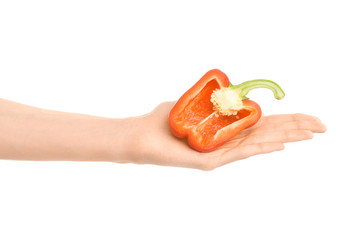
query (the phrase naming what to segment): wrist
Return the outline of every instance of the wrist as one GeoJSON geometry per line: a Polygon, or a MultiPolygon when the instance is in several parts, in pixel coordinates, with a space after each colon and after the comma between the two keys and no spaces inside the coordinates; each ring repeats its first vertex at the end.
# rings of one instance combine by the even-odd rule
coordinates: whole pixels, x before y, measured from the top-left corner
{"type": "Polygon", "coordinates": [[[137,148],[137,140],[139,124],[138,125],[139,119],[131,117],[133,118],[125,118],[121,119],[115,118],[104,119],[100,125],[99,134],[99,138],[96,145],[100,146],[98,153],[94,152],[93,155],[98,156],[104,161],[122,163],[131,163],[136,154],[137,148]]]}

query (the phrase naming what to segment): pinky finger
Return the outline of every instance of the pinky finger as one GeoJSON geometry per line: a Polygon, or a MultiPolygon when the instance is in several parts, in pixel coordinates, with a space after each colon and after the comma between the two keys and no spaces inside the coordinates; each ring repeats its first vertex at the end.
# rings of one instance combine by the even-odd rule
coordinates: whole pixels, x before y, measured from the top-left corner
{"type": "Polygon", "coordinates": [[[274,142],[267,143],[263,143],[248,145],[245,146],[244,158],[247,158],[255,155],[262,154],[270,153],[275,151],[279,151],[284,149],[284,144],[282,143],[276,142],[272,143],[274,142]]]}
{"type": "Polygon", "coordinates": [[[257,144],[253,144],[237,147],[226,152],[220,160],[220,166],[239,160],[247,158],[255,155],[262,154],[270,153],[275,151],[279,151],[284,149],[284,144],[282,143],[261,143],[257,144]]]}

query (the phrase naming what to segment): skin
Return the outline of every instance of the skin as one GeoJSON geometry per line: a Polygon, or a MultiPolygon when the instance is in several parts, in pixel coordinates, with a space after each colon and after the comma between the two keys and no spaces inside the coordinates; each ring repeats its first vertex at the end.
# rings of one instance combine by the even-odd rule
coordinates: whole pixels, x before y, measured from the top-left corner
{"type": "Polygon", "coordinates": [[[0,159],[38,160],[87,161],[103,161],[121,163],[152,164],[167,166],[171,166],[211,170],[224,165],[259,154],[268,153],[284,149],[284,143],[311,139],[314,133],[321,133],[326,131],[326,127],[318,118],[303,114],[294,114],[263,116],[257,124],[250,128],[243,131],[236,137],[210,153],[200,153],[190,148],[185,139],[176,138],[170,131],[168,123],[168,114],[175,102],[166,102],[159,105],[150,113],[142,116],[120,119],[61,112],[41,109],[5,100],[0,98],[0,159]]]}

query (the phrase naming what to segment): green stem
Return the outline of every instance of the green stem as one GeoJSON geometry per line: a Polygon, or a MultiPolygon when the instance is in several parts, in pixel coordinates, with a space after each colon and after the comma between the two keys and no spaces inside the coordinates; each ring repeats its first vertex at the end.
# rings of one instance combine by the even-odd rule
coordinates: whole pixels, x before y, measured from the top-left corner
{"type": "Polygon", "coordinates": [[[257,79],[253,80],[247,81],[237,85],[234,85],[230,84],[229,88],[233,89],[238,90],[242,99],[248,99],[246,96],[250,90],[257,88],[266,88],[272,90],[274,94],[274,97],[279,100],[283,98],[285,94],[281,87],[273,81],[265,79],[257,79]]]}

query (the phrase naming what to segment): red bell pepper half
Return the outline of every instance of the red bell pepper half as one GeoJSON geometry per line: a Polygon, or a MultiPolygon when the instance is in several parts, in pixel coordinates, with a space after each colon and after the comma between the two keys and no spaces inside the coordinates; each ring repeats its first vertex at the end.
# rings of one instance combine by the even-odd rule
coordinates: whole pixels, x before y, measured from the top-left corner
{"type": "Polygon", "coordinates": [[[176,136],[182,138],[187,137],[189,145],[194,149],[203,152],[208,152],[212,151],[237,135],[243,130],[252,126],[257,123],[262,114],[261,110],[258,104],[248,99],[246,95],[249,91],[255,88],[266,88],[271,89],[274,93],[275,98],[280,99],[285,95],[282,89],[275,83],[269,80],[263,79],[258,79],[245,82],[238,85],[232,85],[229,81],[228,77],[221,71],[217,69],[209,70],[193,87],[184,93],[171,110],[169,114],[169,123],[172,133],[176,136]]]}

